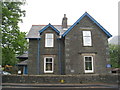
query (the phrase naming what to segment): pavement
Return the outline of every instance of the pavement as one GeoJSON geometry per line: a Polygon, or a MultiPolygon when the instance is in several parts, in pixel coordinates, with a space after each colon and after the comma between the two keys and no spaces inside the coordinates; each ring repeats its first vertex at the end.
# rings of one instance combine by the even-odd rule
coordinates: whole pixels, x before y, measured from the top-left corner
{"type": "Polygon", "coordinates": [[[65,83],[59,84],[33,84],[27,83],[29,84],[23,83],[2,83],[2,88],[19,88],[17,87],[24,88],[74,88],[72,87],[77,88],[120,88],[120,86],[117,84],[112,84],[100,83],[96,83],[82,84],[63,84],[65,83]]]}

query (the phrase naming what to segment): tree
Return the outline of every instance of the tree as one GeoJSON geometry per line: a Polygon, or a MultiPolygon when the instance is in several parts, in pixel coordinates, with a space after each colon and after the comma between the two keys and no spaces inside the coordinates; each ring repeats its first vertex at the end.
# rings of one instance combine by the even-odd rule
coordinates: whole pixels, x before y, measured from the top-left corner
{"type": "Polygon", "coordinates": [[[110,43],[109,47],[110,51],[110,62],[112,66],[112,67],[116,68],[120,68],[120,63],[119,65],[120,61],[120,45],[111,45],[110,43]]]}
{"type": "Polygon", "coordinates": [[[25,39],[25,34],[27,33],[23,32],[20,32],[20,30],[18,24],[19,22],[23,22],[22,21],[21,17],[24,17],[25,15],[25,10],[21,10],[20,6],[26,4],[23,2],[2,2],[2,27],[1,25],[2,33],[2,64],[4,65],[8,64],[12,65],[16,64],[18,60],[17,60],[16,56],[20,55],[25,51],[27,50],[27,41],[25,39]]]}

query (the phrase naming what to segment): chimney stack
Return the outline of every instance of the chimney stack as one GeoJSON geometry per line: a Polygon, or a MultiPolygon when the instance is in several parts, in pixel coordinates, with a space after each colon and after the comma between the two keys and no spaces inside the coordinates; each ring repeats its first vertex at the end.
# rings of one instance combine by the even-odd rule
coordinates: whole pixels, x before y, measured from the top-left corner
{"type": "Polygon", "coordinates": [[[62,27],[63,29],[67,28],[67,18],[65,13],[64,16],[62,20],[62,27]]]}

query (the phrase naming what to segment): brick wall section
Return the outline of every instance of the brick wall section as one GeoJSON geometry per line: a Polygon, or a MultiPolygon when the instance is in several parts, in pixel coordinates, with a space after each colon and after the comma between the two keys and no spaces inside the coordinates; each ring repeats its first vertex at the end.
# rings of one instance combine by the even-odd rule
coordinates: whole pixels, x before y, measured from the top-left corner
{"type": "Polygon", "coordinates": [[[14,75],[8,75],[8,76],[6,75],[2,76],[2,83],[32,83],[36,84],[34,83],[50,84],[58,84],[62,83],[59,81],[64,80],[64,83],[67,84],[76,84],[91,83],[110,83],[117,84],[118,82],[118,75],[116,74],[112,75],[112,74],[107,75],[105,74],[101,75],[97,74],[92,75],[94,74],[89,74],[87,75],[35,75],[37,76],[33,75],[26,76],[14,75]]]}

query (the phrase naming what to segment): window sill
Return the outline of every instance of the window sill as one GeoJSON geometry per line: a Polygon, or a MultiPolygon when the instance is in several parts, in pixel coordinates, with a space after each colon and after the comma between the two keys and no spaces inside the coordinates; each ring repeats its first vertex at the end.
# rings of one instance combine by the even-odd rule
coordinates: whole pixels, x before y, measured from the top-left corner
{"type": "Polygon", "coordinates": [[[85,74],[93,74],[95,72],[91,71],[85,71],[85,74]]]}
{"type": "Polygon", "coordinates": [[[55,48],[53,47],[43,47],[48,49],[51,48],[55,48]]]}
{"type": "Polygon", "coordinates": [[[46,71],[43,73],[53,73],[53,71],[46,71]]]}
{"type": "Polygon", "coordinates": [[[92,46],[82,46],[85,47],[94,47],[92,46]]]}

